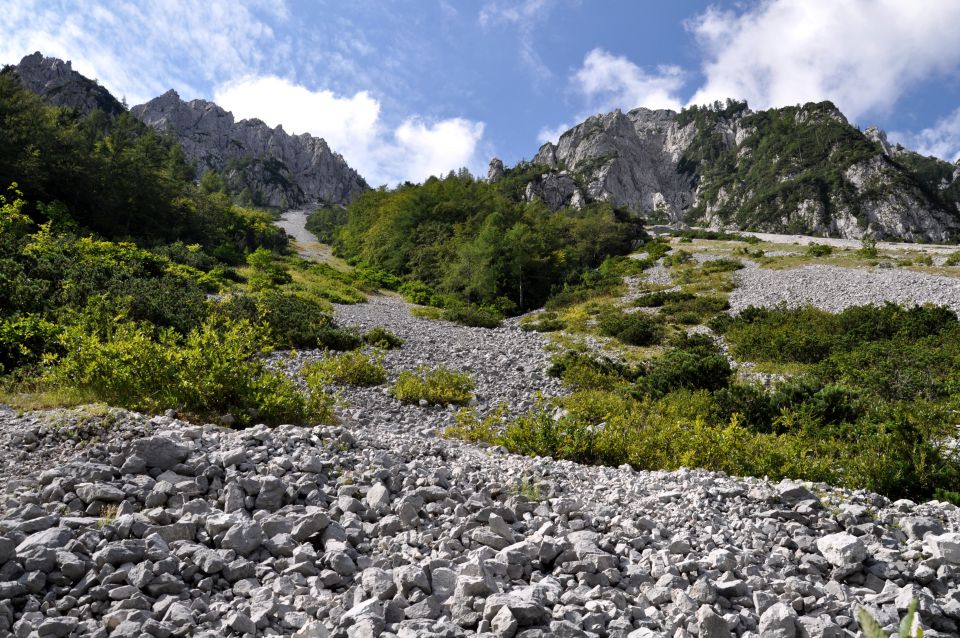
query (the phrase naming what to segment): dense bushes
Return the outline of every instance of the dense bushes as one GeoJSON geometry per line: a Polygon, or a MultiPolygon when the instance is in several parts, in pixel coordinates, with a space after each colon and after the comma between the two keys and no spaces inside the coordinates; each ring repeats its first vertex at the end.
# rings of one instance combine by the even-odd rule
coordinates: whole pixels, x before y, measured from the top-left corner
{"type": "Polygon", "coordinates": [[[598,321],[598,327],[601,333],[607,336],[613,337],[626,344],[637,346],[644,346],[657,343],[662,337],[662,326],[655,320],[640,312],[624,313],[618,310],[613,310],[601,316],[598,321]]]}
{"type": "Polygon", "coordinates": [[[876,491],[894,498],[948,498],[960,492],[960,458],[949,442],[956,436],[953,414],[960,397],[960,326],[955,316],[943,308],[904,308],[889,306],[852,308],[837,315],[810,309],[751,309],[713,322],[724,332],[738,355],[758,362],[803,363],[805,372],[770,389],[737,381],[725,356],[710,337],[680,335],[667,340],[665,352],[636,367],[572,351],[554,359],[549,373],[562,378],[575,393],[509,423],[482,421],[466,412],[449,434],[489,441],[523,454],[548,455],[589,463],[628,464],[645,469],[674,469],[695,466],[738,474],[799,478],[876,491]]]}
{"type": "Polygon", "coordinates": [[[67,327],[60,337],[63,354],[56,358],[46,374],[46,381],[54,386],[76,388],[112,405],[140,410],[156,411],[172,407],[206,420],[230,413],[240,424],[255,420],[269,424],[315,422],[328,422],[332,417],[330,398],[315,393],[307,395],[299,391],[293,382],[280,373],[269,370],[260,355],[265,348],[266,336],[263,329],[246,321],[212,318],[183,338],[170,329],[157,329],[146,323],[121,322],[108,327],[80,323],[67,327]]]}
{"type": "Polygon", "coordinates": [[[346,225],[340,230],[336,245],[339,252],[367,266],[419,283],[400,290],[415,303],[438,305],[437,295],[451,296],[464,303],[495,308],[507,314],[541,306],[554,289],[576,281],[583,271],[600,265],[607,255],[629,252],[632,241],[642,235],[640,221],[605,204],[595,204],[580,210],[550,211],[540,203],[523,203],[503,186],[475,180],[465,172],[442,179],[431,178],[421,185],[403,185],[392,191],[376,190],[362,194],[348,208],[346,225]]]}

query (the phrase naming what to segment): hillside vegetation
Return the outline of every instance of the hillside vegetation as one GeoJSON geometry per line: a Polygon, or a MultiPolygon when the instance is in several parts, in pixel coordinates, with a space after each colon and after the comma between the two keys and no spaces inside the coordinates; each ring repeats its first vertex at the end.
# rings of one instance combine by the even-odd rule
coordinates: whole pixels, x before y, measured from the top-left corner
{"type": "Polygon", "coordinates": [[[320,392],[304,392],[286,377],[267,368],[261,354],[273,348],[306,347],[357,348],[363,336],[336,328],[332,320],[328,301],[355,302],[364,299],[356,277],[286,255],[286,238],[266,213],[235,207],[211,179],[197,186],[178,146],[122,113],[112,120],[97,110],[85,117],[43,104],[7,72],[0,75],[0,232],[0,366],[5,400],[26,406],[96,400],[152,412],[172,408],[209,419],[229,415],[226,422],[297,422],[330,419],[331,399],[320,392]]]}
{"type": "Polygon", "coordinates": [[[310,226],[333,238],[340,254],[362,267],[381,270],[398,278],[397,284],[412,302],[451,307],[464,304],[485,307],[496,313],[512,314],[541,306],[552,292],[579,278],[582,273],[599,265],[608,255],[626,253],[643,234],[639,220],[606,204],[593,204],[581,210],[568,209],[552,212],[538,202],[522,202],[510,174],[497,185],[474,179],[466,170],[443,178],[431,178],[421,185],[405,184],[392,191],[381,189],[362,194],[346,208],[345,219],[327,208],[313,215],[310,226]],[[338,221],[344,221],[339,230],[334,229],[338,221]]]}

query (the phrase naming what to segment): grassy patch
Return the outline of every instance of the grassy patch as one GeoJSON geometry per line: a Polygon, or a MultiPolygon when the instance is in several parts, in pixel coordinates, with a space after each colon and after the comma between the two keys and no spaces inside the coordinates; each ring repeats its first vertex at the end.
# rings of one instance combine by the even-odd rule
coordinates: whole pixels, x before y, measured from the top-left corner
{"type": "Polygon", "coordinates": [[[376,326],[363,335],[364,342],[374,347],[388,350],[398,348],[403,345],[404,340],[399,337],[388,330],[381,326],[376,326]]]}
{"type": "Polygon", "coordinates": [[[393,394],[398,400],[408,403],[417,403],[423,400],[429,403],[438,405],[459,404],[465,404],[472,400],[475,383],[469,374],[450,370],[443,367],[430,368],[422,367],[415,372],[405,371],[400,374],[392,390],[393,394]]]}
{"type": "Polygon", "coordinates": [[[306,379],[311,390],[318,390],[327,385],[347,385],[364,387],[380,385],[386,381],[387,373],[382,363],[383,357],[379,354],[372,354],[359,351],[353,351],[340,354],[327,353],[321,360],[307,366],[305,370],[306,379]]]}

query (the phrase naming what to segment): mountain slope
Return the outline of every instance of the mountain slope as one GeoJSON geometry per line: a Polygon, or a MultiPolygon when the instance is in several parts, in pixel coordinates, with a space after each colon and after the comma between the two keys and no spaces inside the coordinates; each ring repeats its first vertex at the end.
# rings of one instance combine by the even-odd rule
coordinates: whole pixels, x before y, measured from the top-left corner
{"type": "Polygon", "coordinates": [[[184,101],[172,90],[144,104],[133,107],[131,111],[137,118],[156,129],[171,132],[181,144],[188,159],[196,164],[199,177],[208,169],[223,173],[231,192],[240,193],[254,204],[284,208],[315,201],[345,204],[368,188],[364,179],[321,139],[307,134],[289,135],[279,126],[271,128],[258,119],[235,121],[233,114],[210,102],[202,100],[184,101]]]}
{"type": "MultiPolygon", "coordinates": [[[[132,115],[158,131],[171,133],[183,148],[187,160],[195,165],[198,180],[208,169],[221,174],[228,192],[245,204],[284,208],[320,201],[329,203],[346,204],[368,187],[364,179],[321,139],[307,134],[289,135],[279,127],[273,128],[256,119],[235,121],[232,114],[213,103],[201,100],[185,102],[172,90],[130,110],[132,115]]],[[[126,107],[103,87],[73,70],[70,62],[44,56],[39,52],[25,57],[13,68],[25,88],[41,97],[46,104],[72,109],[83,117],[100,110],[111,120],[126,112],[126,107]]]]}
{"type": "Polygon", "coordinates": [[[719,228],[829,235],[853,238],[868,236],[926,241],[946,241],[960,236],[960,170],[949,163],[890,146],[876,128],[862,134],[829,102],[751,112],[745,103],[728,101],[725,105],[694,107],[680,112],[642,109],[594,116],[564,133],[556,144],[543,144],[533,162],[548,169],[527,186],[527,199],[536,197],[547,203],[603,200],[641,212],[658,221],[677,221],[719,228]]]}
{"type": "Polygon", "coordinates": [[[72,69],[72,62],[46,57],[37,52],[23,58],[14,68],[21,81],[27,89],[41,97],[48,104],[75,110],[82,115],[86,115],[98,108],[110,117],[115,117],[126,110],[123,104],[114,97],[108,90],[72,69]]]}

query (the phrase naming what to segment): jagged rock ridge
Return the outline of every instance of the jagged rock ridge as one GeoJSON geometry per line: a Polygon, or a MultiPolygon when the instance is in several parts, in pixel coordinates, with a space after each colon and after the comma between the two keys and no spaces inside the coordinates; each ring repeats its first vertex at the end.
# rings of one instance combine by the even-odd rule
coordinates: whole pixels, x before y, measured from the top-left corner
{"type": "MultiPolygon", "coordinates": [[[[188,159],[196,165],[198,178],[211,169],[222,174],[229,192],[247,203],[278,208],[293,207],[315,202],[346,204],[368,187],[364,179],[321,139],[308,134],[290,135],[279,126],[272,128],[257,119],[236,121],[231,113],[211,102],[200,100],[185,102],[172,90],[144,104],[133,107],[129,112],[146,124],[174,135],[181,145],[188,159]]],[[[70,62],[43,56],[40,52],[24,57],[14,69],[24,86],[49,104],[74,109],[83,116],[98,108],[111,118],[126,112],[125,106],[100,85],[73,70],[70,62]]]]}
{"type": "Polygon", "coordinates": [[[960,172],[955,165],[890,145],[882,131],[872,128],[861,134],[830,102],[752,112],[745,103],[728,101],[726,105],[694,108],[680,112],[639,108],[626,113],[618,111],[589,118],[560,136],[557,144],[544,143],[532,162],[550,168],[528,184],[526,198],[538,198],[553,208],[593,201],[605,201],[646,214],[651,219],[721,228],[838,236],[848,238],[872,237],[944,242],[960,237],[960,172]]]}
{"type": "Polygon", "coordinates": [[[283,208],[316,201],[345,204],[368,187],[362,177],[346,163],[342,156],[332,151],[324,140],[307,134],[290,135],[279,126],[272,128],[257,119],[235,121],[232,114],[212,102],[201,100],[184,101],[172,90],[144,104],[133,107],[131,112],[147,125],[173,133],[180,142],[188,159],[197,164],[198,176],[207,170],[215,170],[224,174],[231,189],[248,188],[254,203],[283,208]]]}
{"type": "Polygon", "coordinates": [[[126,110],[123,104],[119,101],[104,87],[73,70],[71,62],[43,56],[40,51],[26,56],[14,68],[21,81],[27,89],[38,95],[50,105],[77,110],[81,115],[86,115],[98,108],[112,118],[126,110]]]}

